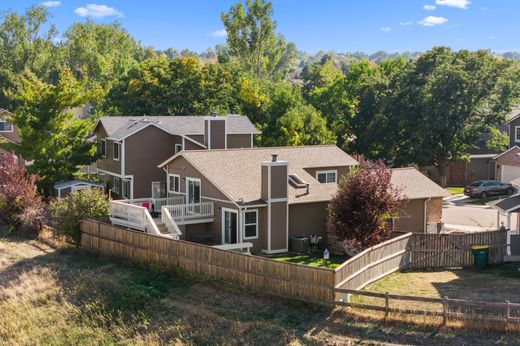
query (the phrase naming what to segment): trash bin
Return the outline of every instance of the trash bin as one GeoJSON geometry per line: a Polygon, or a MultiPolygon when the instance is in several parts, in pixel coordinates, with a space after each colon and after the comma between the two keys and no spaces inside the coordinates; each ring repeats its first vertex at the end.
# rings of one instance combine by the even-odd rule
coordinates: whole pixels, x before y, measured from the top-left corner
{"type": "Polygon", "coordinates": [[[474,267],[478,269],[483,269],[488,265],[489,245],[475,245],[471,247],[471,248],[474,255],[474,267]]]}

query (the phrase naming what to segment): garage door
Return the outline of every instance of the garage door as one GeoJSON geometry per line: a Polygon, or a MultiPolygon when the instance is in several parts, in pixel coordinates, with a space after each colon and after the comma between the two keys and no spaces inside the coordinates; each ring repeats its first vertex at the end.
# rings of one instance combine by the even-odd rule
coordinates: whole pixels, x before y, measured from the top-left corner
{"type": "Polygon", "coordinates": [[[509,183],[510,181],[519,177],[520,177],[520,167],[510,166],[506,165],[502,165],[501,168],[501,181],[505,183],[509,183]]]}

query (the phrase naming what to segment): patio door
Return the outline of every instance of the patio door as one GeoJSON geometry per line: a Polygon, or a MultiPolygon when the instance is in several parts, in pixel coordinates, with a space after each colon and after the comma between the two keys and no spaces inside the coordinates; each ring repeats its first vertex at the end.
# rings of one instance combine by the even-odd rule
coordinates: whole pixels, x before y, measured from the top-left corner
{"type": "Polygon", "coordinates": [[[238,214],[236,210],[222,208],[222,244],[234,244],[238,243],[238,214]]]}
{"type": "Polygon", "coordinates": [[[186,199],[188,204],[192,204],[199,203],[201,202],[200,183],[199,179],[190,178],[186,178],[186,192],[187,194],[186,199]]]}

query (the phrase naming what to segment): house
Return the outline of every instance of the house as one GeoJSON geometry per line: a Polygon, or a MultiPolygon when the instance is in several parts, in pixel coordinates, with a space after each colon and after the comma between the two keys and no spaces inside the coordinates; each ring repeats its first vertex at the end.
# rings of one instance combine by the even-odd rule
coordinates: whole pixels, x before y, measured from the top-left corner
{"type": "Polygon", "coordinates": [[[103,191],[103,185],[95,183],[90,181],[79,179],[72,180],[56,183],[53,187],[53,196],[60,198],[65,197],[71,193],[76,191],[88,189],[98,189],[103,191]]]}
{"type": "Polygon", "coordinates": [[[130,199],[151,197],[156,198],[166,197],[166,183],[164,171],[156,166],[176,153],[186,150],[240,148],[252,148],[254,135],[261,133],[254,126],[247,117],[238,115],[220,116],[145,116],[141,117],[107,116],[101,117],[94,127],[94,133],[101,157],[96,163],[98,176],[104,183],[106,190],[110,190],[113,197],[130,199]]]}
{"type": "MultiPolygon", "coordinates": [[[[253,253],[273,254],[287,252],[289,237],[303,235],[325,236],[325,225],[328,203],[337,191],[337,183],[359,163],[335,145],[318,146],[182,151],[161,163],[159,167],[166,171],[168,196],[181,198],[182,204],[165,207],[177,225],[185,240],[223,245],[251,243],[253,253]]],[[[446,192],[414,168],[393,169],[392,181],[408,197],[408,202],[403,208],[401,218],[396,225],[398,231],[424,232],[432,227],[436,230],[442,216],[442,199],[446,192]]]]}
{"type": "Polygon", "coordinates": [[[509,140],[509,149],[495,156],[494,159],[496,162],[496,179],[508,183],[520,176],[520,108],[516,108],[511,114],[509,121],[506,124],[508,128],[509,140]]]}
{"type": "MultiPolygon", "coordinates": [[[[8,118],[13,115],[9,111],[0,108],[0,141],[6,141],[11,143],[18,144],[22,141],[19,135],[17,126],[8,121],[8,118]]],[[[9,153],[5,150],[0,148],[0,157],[9,153]]]]}

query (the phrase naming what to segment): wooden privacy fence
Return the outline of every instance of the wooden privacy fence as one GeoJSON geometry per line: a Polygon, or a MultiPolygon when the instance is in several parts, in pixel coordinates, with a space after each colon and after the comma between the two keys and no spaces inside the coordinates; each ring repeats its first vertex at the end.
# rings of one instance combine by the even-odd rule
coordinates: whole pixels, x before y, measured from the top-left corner
{"type": "Polygon", "coordinates": [[[116,227],[112,225],[92,220],[86,220],[81,223],[81,244],[83,248],[105,255],[115,255],[145,264],[158,263],[168,268],[180,268],[188,272],[205,277],[231,281],[258,291],[300,299],[324,302],[331,302],[334,298],[334,274],[333,270],[277,261],[261,257],[253,256],[219,249],[195,243],[158,237],[137,231],[116,227]]]}
{"type": "Polygon", "coordinates": [[[489,245],[489,263],[494,264],[501,263],[506,254],[507,244],[507,231],[502,230],[493,231],[465,234],[414,234],[409,243],[409,247],[412,253],[411,259],[408,268],[412,269],[417,268],[467,267],[473,265],[473,254],[471,248],[472,245],[489,245]]]}
{"type": "Polygon", "coordinates": [[[508,323],[520,324],[520,304],[517,303],[503,302],[476,301],[460,299],[453,299],[446,297],[439,298],[408,296],[385,293],[380,293],[348,289],[336,289],[336,294],[349,295],[349,300],[343,301],[336,301],[335,304],[345,306],[383,312],[386,319],[390,313],[442,317],[442,322],[445,326],[448,320],[508,323]]]}
{"type": "Polygon", "coordinates": [[[344,263],[335,270],[335,277],[336,287],[352,289],[359,289],[370,283],[398,270],[407,268],[409,264],[410,258],[409,241],[414,236],[411,232],[410,233],[394,238],[365,250],[344,263]]]}

